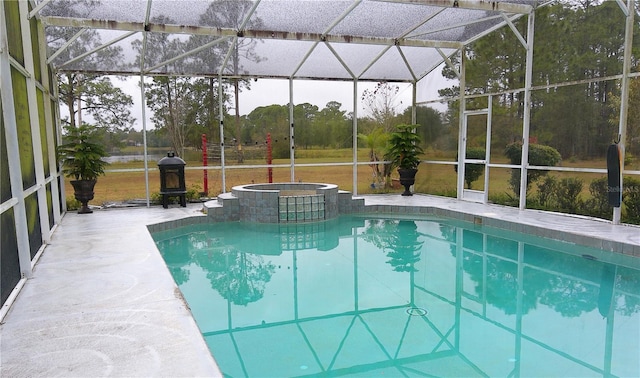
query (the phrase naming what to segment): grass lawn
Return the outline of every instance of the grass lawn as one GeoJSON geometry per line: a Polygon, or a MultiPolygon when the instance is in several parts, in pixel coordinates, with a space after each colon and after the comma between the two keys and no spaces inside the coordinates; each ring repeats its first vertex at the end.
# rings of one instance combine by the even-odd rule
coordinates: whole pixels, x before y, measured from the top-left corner
{"type": "MultiPolygon", "coordinates": [[[[143,169],[145,164],[141,161],[124,163],[114,163],[108,166],[106,175],[99,178],[95,190],[95,198],[89,203],[97,205],[107,203],[146,198],[145,176],[143,171],[114,172],[111,170],[136,169],[143,169]]],[[[426,193],[455,197],[457,173],[452,165],[422,163],[416,178],[415,192],[426,193]]],[[[343,190],[353,191],[352,165],[325,167],[303,167],[296,165],[295,170],[295,181],[331,183],[336,184],[343,190]]],[[[296,164],[339,163],[349,163],[352,158],[352,149],[304,149],[296,151],[296,164]]],[[[241,168],[231,159],[227,159],[226,182],[227,192],[235,185],[251,183],[268,182],[267,168],[241,168]]],[[[492,168],[490,171],[489,196],[509,194],[514,195],[508,184],[512,169],[504,168],[492,168]]],[[[198,160],[198,152],[192,151],[187,156],[186,187],[197,192],[203,191],[203,170],[188,168],[202,166],[202,162],[198,160]]],[[[371,168],[367,165],[358,165],[358,194],[364,194],[388,192],[400,193],[403,189],[375,189],[371,187],[373,177],[371,168]]],[[[550,172],[559,178],[576,177],[583,181],[583,189],[581,195],[584,200],[590,197],[589,185],[592,180],[605,176],[603,174],[574,172],[550,172]]],[[[210,169],[208,173],[209,196],[213,197],[222,192],[221,169],[210,169]]],[[[274,159],[273,164],[283,164],[288,166],[281,168],[273,168],[273,182],[291,182],[291,176],[288,159],[274,159]]],[[[159,192],[159,174],[156,161],[150,161],[149,166],[153,171],[149,172],[149,188],[151,194],[159,192]]],[[[604,168],[604,161],[572,161],[561,163],[567,167],[587,167],[604,168]]],[[[484,175],[472,184],[472,189],[482,190],[484,186],[484,175]]],[[[368,151],[362,148],[358,153],[358,161],[368,161],[368,151]]],[[[73,189],[66,178],[66,194],[68,199],[73,198],[73,189]]],[[[265,165],[265,159],[247,161],[242,165],[265,165]]],[[[439,153],[436,159],[452,161],[456,157],[439,153]]],[[[492,161],[506,163],[502,157],[497,157],[492,161]]],[[[533,184],[531,189],[534,194],[537,186],[533,184]]],[[[208,164],[219,168],[219,163],[208,164]]]]}

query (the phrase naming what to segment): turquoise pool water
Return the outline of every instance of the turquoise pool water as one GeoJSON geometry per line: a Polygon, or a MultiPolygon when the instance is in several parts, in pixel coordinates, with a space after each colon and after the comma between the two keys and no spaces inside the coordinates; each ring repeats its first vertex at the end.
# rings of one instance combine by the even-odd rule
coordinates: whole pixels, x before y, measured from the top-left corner
{"type": "Polygon", "coordinates": [[[554,377],[640,376],[640,259],[445,219],[410,219],[343,216],[333,221],[305,224],[269,224],[225,223],[191,226],[152,235],[223,374],[229,377],[357,376],[366,377],[413,377],[436,376],[463,377],[554,377]]]}

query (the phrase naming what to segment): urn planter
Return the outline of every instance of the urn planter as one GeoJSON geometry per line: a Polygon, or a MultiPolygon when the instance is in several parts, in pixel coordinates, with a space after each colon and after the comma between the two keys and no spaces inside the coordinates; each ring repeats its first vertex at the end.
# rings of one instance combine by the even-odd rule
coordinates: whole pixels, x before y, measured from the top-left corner
{"type": "Polygon", "coordinates": [[[75,199],[81,203],[81,207],[78,211],[78,214],[88,214],[93,212],[88,206],[89,201],[93,200],[94,196],[94,188],[97,180],[71,180],[70,182],[74,189],[74,195],[75,199]]]}
{"type": "Polygon", "coordinates": [[[409,188],[414,184],[418,166],[421,161],[420,156],[423,152],[420,135],[416,133],[416,129],[419,125],[400,124],[396,126],[395,131],[390,134],[384,159],[390,162],[390,169],[396,168],[400,177],[399,182],[405,189],[401,196],[413,196],[409,188]]]}
{"type": "Polygon", "coordinates": [[[399,168],[398,171],[400,178],[400,184],[404,187],[405,191],[400,195],[405,196],[413,196],[412,191],[411,193],[410,188],[415,182],[415,177],[418,169],[412,168],[407,169],[399,168]]]}

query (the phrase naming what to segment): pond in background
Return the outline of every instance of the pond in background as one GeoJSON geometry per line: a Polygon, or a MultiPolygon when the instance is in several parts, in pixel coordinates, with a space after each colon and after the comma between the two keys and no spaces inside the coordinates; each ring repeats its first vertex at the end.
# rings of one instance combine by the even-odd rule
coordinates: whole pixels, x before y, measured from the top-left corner
{"type": "MultiPolygon", "coordinates": [[[[124,155],[111,155],[102,159],[109,163],[124,163],[136,161],[144,161],[144,154],[128,154],[124,155]]],[[[147,155],[149,164],[154,163],[154,165],[162,158],[167,155],[153,154],[151,155],[147,155]]]]}
{"type": "Polygon", "coordinates": [[[334,376],[480,376],[503,377],[545,376],[640,376],[638,360],[640,325],[640,259],[446,219],[405,219],[344,216],[332,221],[303,224],[214,223],[181,228],[152,235],[224,376],[239,377],[334,376]]]}

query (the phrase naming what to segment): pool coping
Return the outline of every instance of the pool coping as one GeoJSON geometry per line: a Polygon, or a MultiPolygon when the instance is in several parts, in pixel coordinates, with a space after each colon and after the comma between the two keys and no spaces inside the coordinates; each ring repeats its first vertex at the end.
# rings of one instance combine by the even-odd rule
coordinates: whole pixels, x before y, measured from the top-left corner
{"type": "MultiPolygon", "coordinates": [[[[417,194],[411,197],[379,195],[354,196],[353,199],[364,199],[364,208],[360,211],[339,209],[339,214],[353,214],[430,215],[455,219],[504,230],[511,231],[603,250],[636,257],[640,257],[640,227],[626,224],[615,225],[608,221],[595,218],[530,209],[521,210],[516,208],[499,205],[472,203],[444,197],[417,194]]],[[[182,219],[163,224],[147,225],[151,233],[193,224],[215,222],[210,217],[195,217],[191,219],[182,219]]]]}
{"type": "MultiPolygon", "coordinates": [[[[620,225],[615,225],[608,221],[600,219],[575,215],[528,209],[522,210],[515,208],[499,205],[470,203],[465,201],[463,207],[460,200],[439,198],[436,206],[417,207],[409,201],[404,205],[396,203],[395,204],[377,203],[375,196],[367,196],[365,206],[369,213],[414,214],[427,214],[455,219],[504,230],[511,231],[607,251],[636,257],[640,257],[640,226],[624,224],[620,225]]],[[[433,200],[432,196],[427,196],[429,200],[433,200]]]]}

